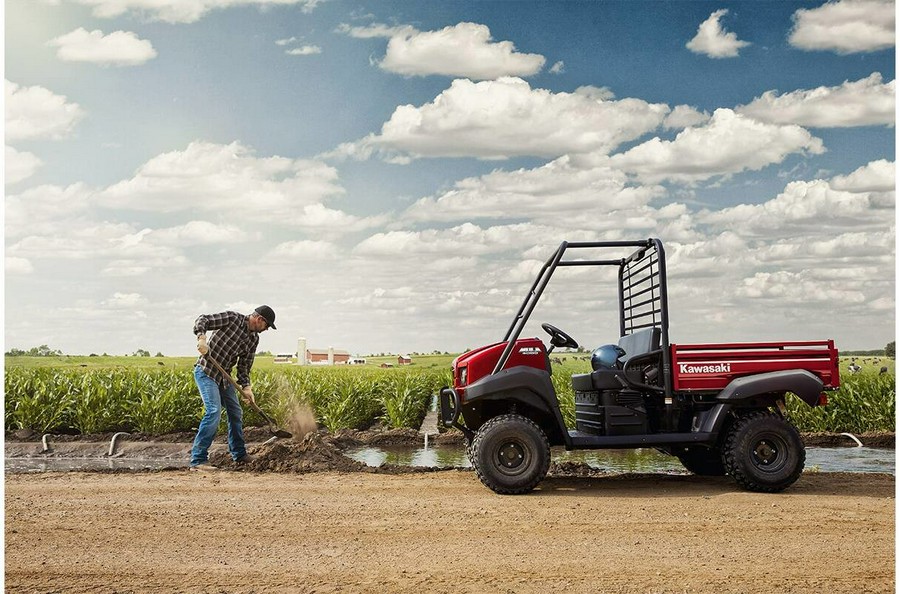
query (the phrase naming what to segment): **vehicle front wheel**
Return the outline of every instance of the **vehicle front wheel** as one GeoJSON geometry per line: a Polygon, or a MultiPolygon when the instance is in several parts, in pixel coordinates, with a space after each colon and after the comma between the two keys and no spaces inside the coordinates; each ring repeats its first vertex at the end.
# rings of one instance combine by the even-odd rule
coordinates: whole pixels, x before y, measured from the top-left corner
{"type": "Polygon", "coordinates": [[[805,448],[798,431],[789,421],[768,411],[760,411],[745,416],[739,417],[732,426],[726,438],[723,450],[723,459],[726,471],[744,488],[752,491],[769,492],[780,492],[795,482],[802,472],[805,462],[805,448]]]}
{"type": "Polygon", "coordinates": [[[519,494],[531,492],[545,476],[549,468],[550,458],[550,447],[546,436],[539,426],[529,419],[518,414],[509,414],[496,417],[490,420],[479,429],[472,444],[473,465],[479,478],[485,486],[500,494],[519,494]]]}

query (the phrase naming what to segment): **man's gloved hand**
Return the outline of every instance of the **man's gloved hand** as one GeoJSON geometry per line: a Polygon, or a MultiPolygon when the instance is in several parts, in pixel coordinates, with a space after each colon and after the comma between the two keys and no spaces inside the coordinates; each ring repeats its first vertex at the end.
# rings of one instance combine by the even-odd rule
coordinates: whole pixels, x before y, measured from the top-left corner
{"type": "Polygon", "coordinates": [[[253,392],[251,386],[248,385],[242,388],[241,392],[245,403],[250,404],[256,404],[253,392]]]}
{"type": "Polygon", "coordinates": [[[206,334],[199,334],[197,337],[198,341],[197,348],[199,352],[203,355],[205,355],[209,352],[209,348],[207,344],[206,334]]]}

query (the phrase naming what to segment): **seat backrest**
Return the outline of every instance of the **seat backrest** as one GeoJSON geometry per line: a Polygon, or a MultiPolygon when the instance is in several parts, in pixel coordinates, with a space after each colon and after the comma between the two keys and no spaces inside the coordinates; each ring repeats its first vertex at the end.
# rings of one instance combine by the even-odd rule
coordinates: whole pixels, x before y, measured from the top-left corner
{"type": "Polygon", "coordinates": [[[632,357],[654,351],[660,349],[660,339],[661,333],[659,328],[654,327],[640,330],[620,338],[618,345],[627,353],[619,359],[624,363],[632,357]]]}

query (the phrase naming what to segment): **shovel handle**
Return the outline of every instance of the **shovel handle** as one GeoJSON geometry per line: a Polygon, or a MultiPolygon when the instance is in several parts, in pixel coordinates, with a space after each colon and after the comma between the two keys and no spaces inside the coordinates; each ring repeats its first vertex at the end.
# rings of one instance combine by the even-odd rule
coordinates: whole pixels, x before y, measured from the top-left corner
{"type": "MultiPolygon", "coordinates": [[[[229,372],[228,372],[213,358],[208,353],[204,356],[211,362],[215,368],[223,374],[239,393],[243,388],[236,382],[229,372]]],[[[251,400],[249,403],[252,408],[264,418],[271,427],[275,428],[275,423],[256,403],[251,400]]]]}
{"type": "MultiPolygon", "coordinates": [[[[229,372],[228,372],[214,359],[207,353],[206,357],[213,365],[216,369],[222,373],[234,387],[238,392],[242,392],[243,388],[236,382],[229,372]]],[[[253,401],[250,401],[250,405],[266,419],[271,424],[272,422],[266,415],[253,401]]]]}
{"type": "Polygon", "coordinates": [[[236,382],[229,372],[228,372],[214,359],[207,353],[205,356],[222,375],[234,386],[237,391],[242,391],[243,388],[236,382]]]}

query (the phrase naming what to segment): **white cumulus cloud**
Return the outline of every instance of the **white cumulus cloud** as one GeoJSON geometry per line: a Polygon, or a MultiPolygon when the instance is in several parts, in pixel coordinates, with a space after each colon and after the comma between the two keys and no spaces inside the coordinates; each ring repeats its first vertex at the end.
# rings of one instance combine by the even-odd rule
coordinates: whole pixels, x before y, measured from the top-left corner
{"type": "Polygon", "coordinates": [[[789,41],[795,48],[811,51],[815,50],[832,51],[843,54],[870,52],[895,46],[895,3],[890,0],[839,0],[834,2],[828,2],[817,8],[797,10],[793,16],[794,26],[789,36],[789,41]]]}
{"type": "Polygon", "coordinates": [[[48,139],[60,139],[69,135],[75,126],[85,115],[81,107],[76,103],[68,102],[66,97],[54,93],[43,87],[38,86],[22,87],[7,80],[5,80],[5,129],[7,143],[19,140],[48,139]]]}
{"type": "Polygon", "coordinates": [[[149,241],[168,246],[177,246],[182,247],[200,245],[227,244],[250,241],[251,236],[248,232],[234,225],[226,224],[218,224],[207,221],[193,220],[178,226],[146,231],[146,235],[149,241]]]}
{"type": "Polygon", "coordinates": [[[680,129],[694,126],[705,123],[710,120],[710,116],[707,112],[702,112],[693,107],[686,105],[677,105],[665,119],[663,123],[663,127],[669,129],[680,129]]]}
{"type": "Polygon", "coordinates": [[[101,302],[102,305],[114,309],[130,309],[139,306],[148,304],[148,299],[138,293],[129,293],[115,292],[112,297],[101,302]]]}
{"type": "Polygon", "coordinates": [[[79,28],[71,32],[58,37],[47,43],[51,46],[57,48],[57,55],[62,61],[95,63],[100,65],[133,66],[143,64],[158,56],[150,41],[139,39],[135,33],[123,31],[115,31],[106,35],[100,30],[87,31],[83,28],[79,28]]]}
{"type": "Polygon", "coordinates": [[[654,138],[610,159],[613,165],[636,175],[645,181],[655,182],[667,179],[679,182],[691,183],[719,175],[726,175],[748,170],[759,170],[768,165],[781,162],[790,154],[806,152],[816,154],[824,152],[823,142],[800,126],[767,124],[736,113],[729,109],[717,109],[706,125],[682,130],[672,142],[654,138]]]}
{"type": "Polygon", "coordinates": [[[342,252],[339,248],[330,242],[321,240],[298,240],[280,243],[270,252],[270,257],[292,261],[332,259],[336,257],[342,252]]]}
{"type": "Polygon", "coordinates": [[[198,21],[211,11],[244,6],[253,6],[263,9],[279,6],[300,6],[303,12],[311,12],[321,0],[69,0],[70,2],[93,7],[93,14],[100,18],[115,18],[128,14],[133,14],[169,23],[192,23],[198,21]]]}
{"type": "Polygon", "coordinates": [[[740,49],[751,44],[738,39],[736,34],[732,32],[727,32],[721,27],[720,19],[729,12],[726,8],[713,12],[707,20],[700,24],[696,35],[685,46],[693,52],[713,58],[727,58],[738,57],[740,49]]]}
{"type": "Polygon", "coordinates": [[[42,161],[32,153],[23,151],[19,151],[9,146],[5,146],[5,184],[9,185],[17,183],[30,177],[42,166],[42,161]]]}
{"type": "Polygon", "coordinates": [[[895,163],[882,159],[868,163],[845,176],[835,176],[831,181],[831,186],[838,190],[843,190],[857,192],[893,192],[896,186],[895,177],[895,163]]]}
{"type": "Polygon", "coordinates": [[[827,180],[791,181],[778,196],[761,204],[742,204],[717,211],[700,213],[699,218],[705,223],[740,232],[746,235],[794,235],[805,234],[814,235],[829,231],[862,230],[883,228],[891,223],[893,216],[893,205],[875,201],[870,193],[835,189],[827,180]]]}
{"type": "Polygon", "coordinates": [[[520,78],[505,77],[494,81],[475,82],[463,79],[456,80],[431,102],[421,106],[405,105],[397,107],[378,135],[371,135],[361,141],[340,147],[335,154],[367,157],[375,150],[415,157],[475,157],[485,159],[502,159],[517,156],[557,157],[568,153],[609,152],[620,144],[637,138],[659,126],[670,109],[665,104],[651,104],[639,99],[613,100],[609,90],[585,86],[572,93],[557,93],[532,87],[520,78]]]}
{"type": "Polygon", "coordinates": [[[25,275],[33,273],[33,266],[29,260],[25,258],[11,256],[7,256],[5,259],[5,270],[6,274],[19,275],[25,275]]]}
{"type": "Polygon", "coordinates": [[[200,211],[205,212],[225,212],[251,221],[281,224],[299,224],[304,216],[303,207],[321,202],[345,192],[339,184],[337,171],[323,162],[279,157],[257,157],[251,149],[236,142],[226,145],[197,141],[189,144],[187,148],[158,155],[142,165],[131,179],[121,181],[99,192],[98,200],[107,207],[162,212],[200,211]]]}
{"type": "MultiPolygon", "coordinates": [[[[517,218],[564,223],[575,218],[583,219],[588,212],[593,221],[607,221],[609,213],[617,211],[635,214],[655,197],[662,193],[662,189],[655,186],[630,187],[626,176],[623,172],[606,167],[584,168],[574,166],[566,156],[536,168],[511,171],[498,170],[477,178],[468,178],[457,182],[453,188],[437,196],[420,199],[403,214],[412,220],[447,221],[467,221],[476,215],[480,218],[517,218]]],[[[615,217],[615,225],[622,226],[622,219],[615,217]]]]}
{"type": "Polygon", "coordinates": [[[288,55],[300,56],[315,55],[322,53],[322,49],[320,46],[312,45],[305,45],[300,47],[287,50],[284,52],[288,55]]]}
{"type": "Polygon", "coordinates": [[[846,81],[841,85],[833,87],[820,87],[808,90],[799,90],[779,95],[774,91],[768,91],[748,104],[737,107],[735,111],[765,122],[783,124],[796,124],[809,127],[847,127],[873,125],[893,125],[895,121],[895,80],[883,84],[881,74],[877,72],[857,81],[846,81]]]}
{"type": "Polygon", "coordinates": [[[488,80],[506,76],[528,77],[537,73],[544,67],[545,58],[538,54],[520,53],[511,41],[494,41],[487,25],[468,22],[463,22],[435,31],[419,31],[411,27],[389,27],[382,25],[375,25],[365,28],[352,28],[345,25],[339,29],[355,37],[389,37],[386,53],[378,66],[387,71],[408,76],[421,76],[438,75],[469,78],[476,80],[488,80]]]}

